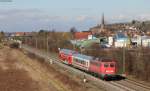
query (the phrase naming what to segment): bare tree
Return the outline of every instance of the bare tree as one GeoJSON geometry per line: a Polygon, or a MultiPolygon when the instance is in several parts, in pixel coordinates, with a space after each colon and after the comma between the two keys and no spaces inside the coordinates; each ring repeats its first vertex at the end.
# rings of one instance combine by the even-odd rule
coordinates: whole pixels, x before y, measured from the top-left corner
{"type": "Polygon", "coordinates": [[[76,31],[77,33],[77,29],[75,27],[71,27],[73,28],[70,28],[70,33],[72,34],[72,38],[74,38],[74,35],[76,31]]]}
{"type": "Polygon", "coordinates": [[[3,40],[5,35],[3,31],[1,31],[0,34],[0,42],[3,40]]]}

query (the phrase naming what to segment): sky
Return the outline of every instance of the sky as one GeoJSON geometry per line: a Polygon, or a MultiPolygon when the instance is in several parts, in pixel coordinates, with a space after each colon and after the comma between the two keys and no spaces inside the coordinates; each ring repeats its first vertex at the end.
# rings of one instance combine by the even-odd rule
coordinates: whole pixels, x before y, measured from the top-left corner
{"type": "Polygon", "coordinates": [[[38,31],[41,29],[50,30],[54,29],[57,31],[69,31],[70,27],[74,27],[79,31],[86,31],[90,28],[97,25],[101,23],[101,19],[103,12],[105,16],[105,21],[108,25],[110,23],[125,22],[129,22],[133,20],[139,20],[143,21],[146,20],[150,20],[150,0],[0,0],[0,31],[2,30],[6,32],[11,32],[24,31],[22,32],[38,31]]]}

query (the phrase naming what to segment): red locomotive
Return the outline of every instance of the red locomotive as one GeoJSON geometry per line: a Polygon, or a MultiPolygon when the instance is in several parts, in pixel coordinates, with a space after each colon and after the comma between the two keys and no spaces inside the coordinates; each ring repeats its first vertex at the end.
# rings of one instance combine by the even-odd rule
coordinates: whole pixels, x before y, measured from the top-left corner
{"type": "Polygon", "coordinates": [[[97,75],[103,79],[108,78],[106,77],[111,77],[116,75],[116,61],[114,59],[106,58],[97,58],[95,59],[91,61],[90,60],[90,65],[89,69],[92,74],[96,74],[97,75]]]}
{"type": "Polygon", "coordinates": [[[103,79],[107,78],[108,77],[115,76],[116,74],[116,61],[114,59],[108,58],[95,58],[91,56],[84,55],[79,53],[78,52],[66,49],[60,49],[59,53],[59,57],[63,60],[63,62],[71,65],[75,67],[88,72],[93,74],[97,75],[103,79]]]}

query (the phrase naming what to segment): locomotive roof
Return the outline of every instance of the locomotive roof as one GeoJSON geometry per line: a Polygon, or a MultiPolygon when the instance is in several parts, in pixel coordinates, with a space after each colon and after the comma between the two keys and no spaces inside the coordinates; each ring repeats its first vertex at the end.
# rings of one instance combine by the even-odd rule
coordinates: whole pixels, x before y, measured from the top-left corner
{"type": "Polygon", "coordinates": [[[90,61],[94,58],[91,56],[89,56],[81,54],[77,53],[79,54],[73,54],[73,57],[76,58],[87,61],[90,61]]]}
{"type": "Polygon", "coordinates": [[[62,51],[67,54],[71,53],[75,53],[77,52],[72,50],[66,49],[62,49],[59,51],[62,51]]]}
{"type": "Polygon", "coordinates": [[[116,61],[112,58],[106,57],[95,57],[97,58],[92,58],[96,61],[107,62],[111,62],[116,61]]]}

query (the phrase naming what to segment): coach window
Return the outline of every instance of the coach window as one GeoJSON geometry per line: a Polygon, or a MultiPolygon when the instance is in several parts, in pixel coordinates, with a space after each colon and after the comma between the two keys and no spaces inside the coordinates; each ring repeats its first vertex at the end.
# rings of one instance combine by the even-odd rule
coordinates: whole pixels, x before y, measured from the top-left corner
{"type": "Polygon", "coordinates": [[[81,64],[84,64],[84,61],[81,61],[81,64]]]}
{"type": "Polygon", "coordinates": [[[85,65],[87,63],[84,61],[82,61],[82,64],[85,65]]]}
{"type": "Polygon", "coordinates": [[[84,61],[80,60],[77,61],[81,64],[84,64],[84,61]]]}
{"type": "Polygon", "coordinates": [[[82,65],[82,63],[81,59],[79,63],[81,63],[82,65]]]}
{"type": "Polygon", "coordinates": [[[82,61],[80,60],[77,61],[82,64],[82,61]]]}

